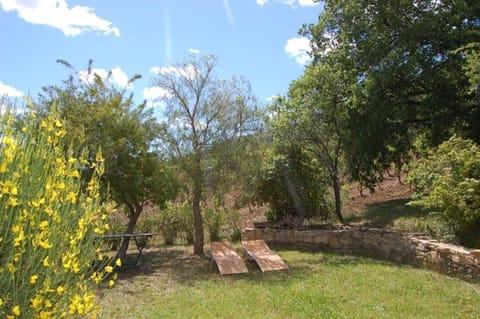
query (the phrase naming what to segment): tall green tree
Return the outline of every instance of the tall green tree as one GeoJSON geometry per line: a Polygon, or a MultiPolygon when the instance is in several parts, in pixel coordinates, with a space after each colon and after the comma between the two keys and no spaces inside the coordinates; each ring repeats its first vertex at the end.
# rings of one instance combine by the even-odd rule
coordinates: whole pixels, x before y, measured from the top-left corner
{"type": "MultiPolygon", "coordinates": [[[[164,159],[158,149],[160,127],[153,115],[152,110],[147,108],[144,103],[135,107],[132,95],[127,96],[125,89],[118,89],[91,71],[91,61],[88,69],[87,80],[80,78],[78,72],[65,61],[59,61],[73,73],[59,86],[51,86],[44,88],[44,95],[38,100],[46,112],[51,107],[56,108],[60,115],[65,121],[68,133],[65,139],[80,152],[87,148],[90,161],[94,163],[97,152],[101,150],[105,163],[105,172],[102,180],[104,184],[103,191],[109,190],[110,194],[117,203],[124,205],[128,218],[128,223],[124,233],[132,233],[145,205],[151,203],[162,205],[166,200],[174,196],[176,188],[172,176],[164,159]]],[[[128,240],[120,249],[119,255],[123,257],[128,247],[128,240]]],[[[84,170],[84,178],[89,178],[89,170],[84,170]]],[[[131,79],[136,80],[137,76],[131,79]]]]}
{"type": "Polygon", "coordinates": [[[385,168],[392,160],[400,163],[407,158],[411,143],[419,132],[424,132],[432,144],[436,144],[449,137],[454,130],[480,139],[478,125],[478,104],[474,102],[474,94],[468,90],[468,77],[462,69],[466,62],[465,54],[456,50],[480,39],[480,3],[476,1],[462,1],[448,0],[442,1],[420,0],[416,1],[404,0],[396,1],[362,0],[356,1],[330,0],[324,2],[325,6],[317,24],[305,26],[303,32],[312,39],[315,62],[338,63],[355,73],[356,85],[351,96],[352,106],[349,111],[349,139],[348,156],[351,172],[358,178],[372,179],[379,169],[385,168]]]}
{"type": "Polygon", "coordinates": [[[181,167],[190,180],[190,194],[195,226],[194,254],[204,254],[204,236],[201,203],[208,185],[208,177],[212,167],[208,165],[210,156],[215,152],[211,152],[213,145],[219,145],[251,133],[251,126],[256,104],[250,85],[245,79],[235,78],[223,80],[216,77],[217,58],[213,56],[199,56],[191,55],[188,60],[171,67],[160,69],[153,81],[154,85],[164,90],[165,94],[161,99],[166,105],[164,128],[164,139],[168,144],[172,153],[180,162],[181,167]]]}
{"type": "Polygon", "coordinates": [[[287,99],[279,99],[277,129],[285,130],[284,136],[287,141],[300,145],[303,150],[311,154],[318,164],[325,170],[328,182],[334,192],[335,214],[339,222],[344,222],[342,212],[341,189],[345,174],[344,153],[344,146],[345,124],[349,104],[351,81],[349,73],[339,66],[322,63],[317,63],[308,66],[301,77],[290,85],[287,99]]]}

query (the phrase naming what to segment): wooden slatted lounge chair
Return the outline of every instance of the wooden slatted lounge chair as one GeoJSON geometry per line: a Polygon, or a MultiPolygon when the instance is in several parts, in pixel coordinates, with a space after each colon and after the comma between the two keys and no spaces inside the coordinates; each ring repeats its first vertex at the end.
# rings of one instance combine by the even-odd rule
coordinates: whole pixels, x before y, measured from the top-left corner
{"type": "Polygon", "coordinates": [[[237,253],[229,242],[212,242],[210,245],[211,256],[213,261],[217,264],[218,269],[221,275],[231,275],[236,274],[247,273],[248,271],[247,267],[244,261],[237,253]]]}
{"type": "Polygon", "coordinates": [[[283,261],[279,255],[270,250],[266,243],[262,240],[246,240],[241,242],[246,251],[249,256],[255,260],[262,272],[268,271],[285,270],[289,269],[287,264],[283,261]]]}

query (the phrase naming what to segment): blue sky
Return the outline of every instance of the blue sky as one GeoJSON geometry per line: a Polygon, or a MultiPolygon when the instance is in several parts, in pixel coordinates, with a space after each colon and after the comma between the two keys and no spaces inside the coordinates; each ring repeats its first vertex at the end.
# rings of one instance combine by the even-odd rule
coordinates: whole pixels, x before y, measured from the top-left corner
{"type": "Polygon", "coordinates": [[[101,77],[112,71],[111,81],[124,88],[128,79],[137,73],[143,76],[127,89],[132,90],[137,101],[154,101],[157,91],[151,88],[155,70],[183,61],[191,54],[213,54],[219,58],[220,68],[216,71],[221,77],[244,76],[249,80],[260,102],[265,103],[273,96],[286,93],[289,84],[303,73],[304,66],[308,61],[309,41],[297,35],[302,23],[315,23],[322,8],[311,0],[139,0],[135,1],[91,0],[80,1],[66,0],[0,0],[0,96],[19,97],[23,95],[37,96],[43,86],[60,84],[70,73],[55,60],[64,59],[71,63],[80,73],[86,69],[89,59],[93,59],[93,67],[101,77]]]}

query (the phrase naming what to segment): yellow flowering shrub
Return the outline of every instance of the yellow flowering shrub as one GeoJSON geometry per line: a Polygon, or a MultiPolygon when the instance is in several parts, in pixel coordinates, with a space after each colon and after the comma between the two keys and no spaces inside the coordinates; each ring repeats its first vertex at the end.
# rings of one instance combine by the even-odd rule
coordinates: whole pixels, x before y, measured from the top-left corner
{"type": "Polygon", "coordinates": [[[102,158],[96,158],[94,167],[85,156],[75,157],[71,151],[65,151],[62,139],[66,132],[62,123],[54,113],[39,119],[33,110],[23,116],[20,129],[14,120],[13,111],[6,110],[0,116],[0,318],[95,318],[99,311],[95,302],[95,286],[107,276],[112,277],[112,266],[105,267],[106,257],[100,255],[100,241],[95,239],[109,228],[105,221],[108,209],[100,203],[99,178],[103,172],[102,158]],[[95,172],[90,181],[83,183],[81,179],[82,169],[90,169],[95,172]]]}

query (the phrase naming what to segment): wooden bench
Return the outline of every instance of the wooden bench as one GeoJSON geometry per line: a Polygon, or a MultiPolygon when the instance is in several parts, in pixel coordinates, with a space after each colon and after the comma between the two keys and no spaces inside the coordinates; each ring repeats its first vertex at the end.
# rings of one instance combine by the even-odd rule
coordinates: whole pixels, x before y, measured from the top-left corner
{"type": "Polygon", "coordinates": [[[268,271],[287,270],[289,269],[288,265],[284,262],[280,256],[270,250],[266,243],[262,240],[246,240],[241,242],[246,251],[249,256],[255,260],[262,272],[268,271]]]}
{"type": "Polygon", "coordinates": [[[231,275],[236,274],[247,273],[248,271],[247,267],[243,259],[239,256],[230,243],[226,242],[212,242],[210,245],[210,250],[212,259],[217,265],[219,271],[221,275],[231,275]]]}

